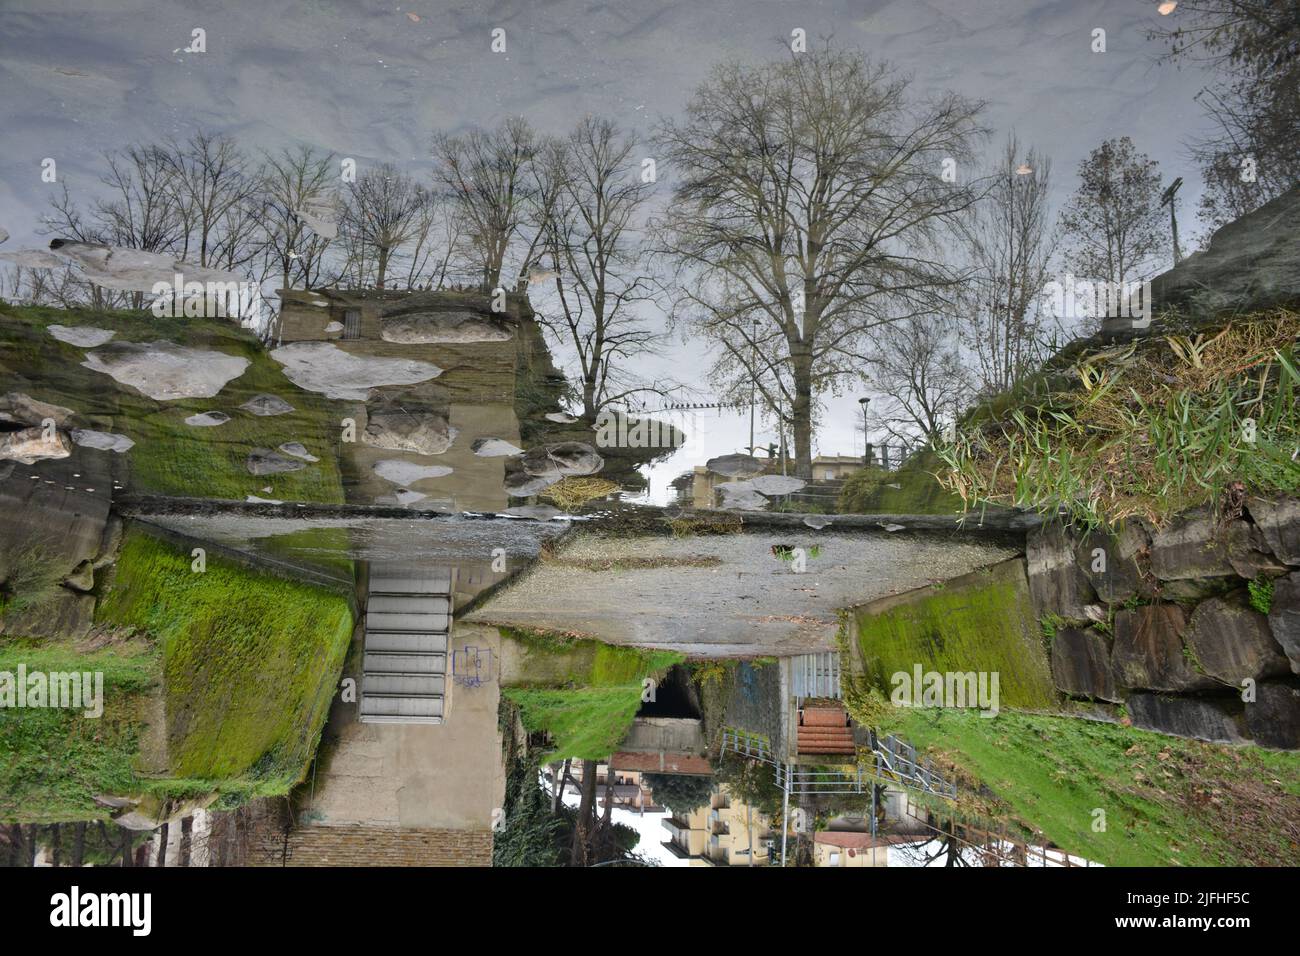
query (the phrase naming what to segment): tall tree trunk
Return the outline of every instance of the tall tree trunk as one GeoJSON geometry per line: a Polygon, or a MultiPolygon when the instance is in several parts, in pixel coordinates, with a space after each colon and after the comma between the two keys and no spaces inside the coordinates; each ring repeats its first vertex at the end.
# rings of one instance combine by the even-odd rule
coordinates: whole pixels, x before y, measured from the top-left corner
{"type": "Polygon", "coordinates": [[[25,866],[34,868],[38,841],[39,825],[33,824],[28,826],[27,841],[24,847],[25,855],[25,866]]]}
{"type": "Polygon", "coordinates": [[[178,850],[179,866],[184,867],[190,866],[191,860],[191,848],[192,816],[187,816],[181,819],[181,836],[178,850]]]}
{"type": "Polygon", "coordinates": [[[51,825],[51,863],[54,868],[58,868],[61,863],[61,835],[60,824],[56,823],[51,825]]]}
{"type": "Polygon", "coordinates": [[[74,832],[73,855],[72,865],[79,868],[83,865],[84,857],[86,822],[77,822],[74,827],[74,832]]]}
{"type": "Polygon", "coordinates": [[[166,862],[167,846],[169,834],[169,824],[165,821],[161,827],[159,832],[160,840],[156,863],[156,867],[166,867],[166,862]]]}
{"type": "Polygon", "coordinates": [[[131,831],[124,827],[120,827],[120,850],[122,858],[121,867],[125,868],[134,866],[131,843],[132,839],[131,831]]]}
{"type": "Polygon", "coordinates": [[[795,472],[798,477],[811,478],[812,408],[812,357],[810,348],[804,343],[797,343],[791,346],[791,360],[794,389],[794,399],[792,405],[792,426],[795,449],[795,472]]]}
{"type": "Polygon", "coordinates": [[[594,817],[595,798],[597,786],[596,761],[583,759],[582,792],[580,804],[575,822],[573,842],[571,850],[571,865],[576,866],[586,865],[588,849],[594,817]]]}

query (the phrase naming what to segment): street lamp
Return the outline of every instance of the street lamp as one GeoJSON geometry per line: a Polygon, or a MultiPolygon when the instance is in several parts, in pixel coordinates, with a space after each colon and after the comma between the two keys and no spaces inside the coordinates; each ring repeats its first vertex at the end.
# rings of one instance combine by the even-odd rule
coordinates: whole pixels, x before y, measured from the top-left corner
{"type": "Polygon", "coordinates": [[[864,442],[864,466],[869,467],[872,465],[872,453],[873,449],[868,440],[867,415],[870,398],[864,397],[859,399],[859,403],[862,411],[864,442]]]}

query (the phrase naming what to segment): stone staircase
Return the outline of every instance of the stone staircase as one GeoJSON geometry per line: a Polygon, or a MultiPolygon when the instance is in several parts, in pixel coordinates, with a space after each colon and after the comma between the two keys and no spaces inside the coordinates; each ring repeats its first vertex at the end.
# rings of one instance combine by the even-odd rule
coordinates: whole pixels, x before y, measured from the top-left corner
{"type": "Polygon", "coordinates": [[[360,721],[370,723],[417,723],[442,724],[452,606],[452,573],[450,568],[390,563],[371,564],[366,611],[360,710],[360,721]]]}
{"type": "Polygon", "coordinates": [[[856,752],[851,721],[843,705],[827,703],[819,704],[808,702],[800,709],[797,736],[797,753],[817,755],[851,755],[856,752]]]}

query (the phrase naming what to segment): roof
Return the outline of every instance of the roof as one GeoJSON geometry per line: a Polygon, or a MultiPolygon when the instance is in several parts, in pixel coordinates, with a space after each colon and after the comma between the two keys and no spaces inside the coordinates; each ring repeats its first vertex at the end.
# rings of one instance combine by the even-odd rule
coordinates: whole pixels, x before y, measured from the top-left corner
{"type": "Polygon", "coordinates": [[[689,774],[694,775],[712,775],[713,770],[706,757],[689,754],[673,753],[649,753],[617,752],[610,757],[610,765],[615,770],[635,770],[644,772],[689,774]]]}
{"type": "Polygon", "coordinates": [[[854,455],[820,455],[812,458],[812,464],[850,464],[863,465],[863,457],[854,455]]]}
{"type": "Polygon", "coordinates": [[[827,830],[815,832],[814,843],[829,845],[845,849],[865,849],[926,842],[927,838],[903,834],[873,835],[867,832],[849,831],[834,831],[827,830]]]}

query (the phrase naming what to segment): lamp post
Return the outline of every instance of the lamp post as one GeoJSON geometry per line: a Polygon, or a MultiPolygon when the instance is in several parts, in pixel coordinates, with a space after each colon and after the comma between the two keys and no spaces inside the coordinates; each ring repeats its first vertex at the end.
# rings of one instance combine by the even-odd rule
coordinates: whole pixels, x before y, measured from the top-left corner
{"type": "Polygon", "coordinates": [[[864,397],[859,399],[859,403],[862,411],[864,442],[864,466],[870,467],[872,463],[872,448],[868,441],[867,417],[870,398],[864,397]]]}

